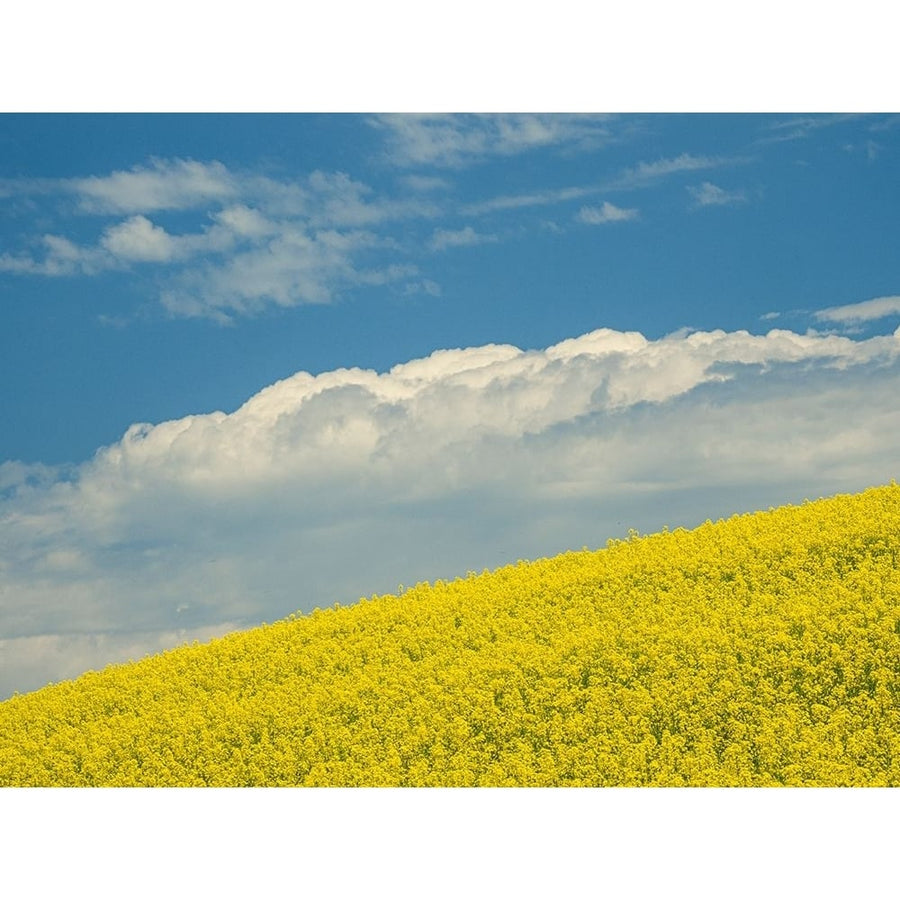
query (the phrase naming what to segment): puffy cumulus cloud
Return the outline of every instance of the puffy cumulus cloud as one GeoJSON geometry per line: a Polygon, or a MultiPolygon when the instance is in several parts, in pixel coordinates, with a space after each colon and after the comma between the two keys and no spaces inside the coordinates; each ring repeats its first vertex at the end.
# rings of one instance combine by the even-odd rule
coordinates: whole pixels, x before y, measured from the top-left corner
{"type": "Polygon", "coordinates": [[[387,154],[393,163],[406,166],[432,165],[458,167],[493,156],[509,156],[535,149],[554,146],[593,149],[609,142],[612,138],[607,117],[583,114],[565,115],[510,114],[428,115],[397,114],[372,117],[369,122],[385,134],[387,154]]]}
{"type": "Polygon", "coordinates": [[[900,296],[884,296],[856,303],[822,309],[814,313],[815,318],[820,321],[851,325],[878,320],[886,317],[900,315],[900,296]]]}
{"type": "Polygon", "coordinates": [[[638,210],[634,208],[621,208],[605,201],[600,207],[582,207],[576,217],[578,222],[591,225],[606,224],[633,220],[638,218],[639,214],[638,210]]]}
{"type": "Polygon", "coordinates": [[[601,329],[538,351],[500,344],[440,351],[382,372],[347,368],[315,375],[301,372],[265,388],[232,413],[216,412],[153,425],[140,423],[81,467],[63,474],[10,462],[0,469],[0,632],[7,642],[0,663],[2,685],[21,691],[72,673],[69,650],[80,665],[92,667],[159,647],[170,637],[242,627],[413,583],[604,542],[630,529],[653,530],[890,481],[897,473],[896,448],[900,442],[900,338],[885,335],[861,341],[834,334],[681,332],[653,341],[638,333],[601,329]]]}
{"type": "Polygon", "coordinates": [[[140,214],[107,229],[101,241],[102,246],[114,256],[127,260],[164,262],[172,259],[176,254],[176,241],[163,228],[154,225],[145,217],[140,214]]]}
{"type": "Polygon", "coordinates": [[[746,194],[742,191],[728,191],[708,181],[698,186],[689,186],[687,189],[693,199],[695,206],[700,207],[737,205],[747,201],[746,194]]]}

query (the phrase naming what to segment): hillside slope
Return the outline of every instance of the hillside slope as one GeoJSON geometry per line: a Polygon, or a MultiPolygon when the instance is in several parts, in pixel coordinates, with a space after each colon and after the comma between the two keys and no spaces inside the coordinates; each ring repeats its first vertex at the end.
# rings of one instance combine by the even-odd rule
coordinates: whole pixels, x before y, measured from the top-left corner
{"type": "Polygon", "coordinates": [[[900,777],[900,486],[893,484],[863,492],[617,542],[602,550],[577,552],[411,590],[287,620],[84,676],[0,703],[0,785],[899,785],[900,777]]]}

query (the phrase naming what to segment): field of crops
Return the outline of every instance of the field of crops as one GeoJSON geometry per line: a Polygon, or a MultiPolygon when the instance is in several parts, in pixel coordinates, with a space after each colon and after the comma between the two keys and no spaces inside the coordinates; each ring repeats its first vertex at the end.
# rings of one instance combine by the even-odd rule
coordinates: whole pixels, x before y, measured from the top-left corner
{"type": "Polygon", "coordinates": [[[446,583],[421,584],[397,596],[379,596],[114,667],[0,703],[0,785],[377,785],[381,786],[900,785],[900,486],[893,484],[864,492],[741,516],[699,527],[612,542],[603,550],[572,552],[446,583]]]}

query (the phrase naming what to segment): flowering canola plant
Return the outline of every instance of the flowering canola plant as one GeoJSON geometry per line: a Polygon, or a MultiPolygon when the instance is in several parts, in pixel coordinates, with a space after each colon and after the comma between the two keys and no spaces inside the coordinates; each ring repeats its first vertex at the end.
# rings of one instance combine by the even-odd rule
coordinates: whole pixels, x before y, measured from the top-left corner
{"type": "Polygon", "coordinates": [[[900,779],[900,485],[888,486],[651,535],[611,541],[604,550],[567,553],[445,583],[420,584],[398,596],[378,596],[116,666],[0,702],[0,785],[191,786],[666,786],[894,786],[900,779]]]}

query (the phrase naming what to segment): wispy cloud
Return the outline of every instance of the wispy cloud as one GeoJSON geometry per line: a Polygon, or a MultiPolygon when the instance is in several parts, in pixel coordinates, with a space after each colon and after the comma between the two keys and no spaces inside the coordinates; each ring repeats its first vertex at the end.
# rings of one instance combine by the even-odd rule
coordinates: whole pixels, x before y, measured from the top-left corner
{"type": "Polygon", "coordinates": [[[91,213],[130,214],[195,208],[213,203],[223,203],[235,198],[240,192],[234,176],[220,162],[205,163],[182,159],[168,160],[155,159],[147,166],[136,166],[131,170],[114,172],[109,175],[71,179],[61,183],[76,196],[82,209],[91,213]]]}
{"type": "Polygon", "coordinates": [[[638,218],[640,212],[635,208],[620,208],[608,202],[604,202],[601,207],[582,207],[576,217],[577,221],[585,224],[594,225],[606,224],[633,220],[638,218]]]}
{"type": "Polygon", "coordinates": [[[440,285],[436,282],[430,279],[424,279],[420,281],[407,281],[403,289],[403,293],[407,295],[413,295],[424,294],[428,296],[436,297],[441,296],[442,292],[440,285]]]}
{"type": "Polygon", "coordinates": [[[803,140],[811,136],[822,129],[837,126],[857,117],[857,114],[833,114],[831,115],[814,115],[796,116],[783,120],[767,123],[764,127],[762,135],[757,139],[756,143],[761,145],[775,143],[803,140]]]}
{"type": "Polygon", "coordinates": [[[476,232],[472,226],[466,226],[458,230],[451,230],[439,229],[435,231],[430,241],[430,245],[433,250],[441,251],[451,248],[498,242],[497,235],[476,232]]]}
{"type": "Polygon", "coordinates": [[[465,215],[480,216],[494,212],[519,209],[535,206],[555,205],[595,195],[603,190],[598,186],[585,186],[583,187],[570,187],[494,197],[487,200],[467,205],[461,210],[465,215]]]}
{"type": "Polygon", "coordinates": [[[94,275],[105,270],[117,267],[117,262],[103,247],[83,247],[60,235],[43,234],[37,243],[43,250],[43,254],[23,253],[16,254],[7,252],[0,254],[0,270],[16,274],[58,277],[77,275],[94,275]]]}
{"type": "Polygon", "coordinates": [[[641,162],[634,166],[626,169],[609,185],[618,189],[630,189],[645,186],[667,177],[680,174],[742,163],[744,159],[721,157],[699,156],[688,153],[683,153],[675,157],[663,158],[650,162],[641,162]]]}
{"type": "Polygon", "coordinates": [[[446,179],[442,177],[429,175],[409,174],[404,176],[400,179],[402,183],[412,190],[418,192],[429,192],[447,190],[452,184],[446,179]]]}
{"type": "Polygon", "coordinates": [[[695,207],[722,206],[730,206],[737,205],[747,202],[747,197],[745,191],[729,191],[707,181],[698,186],[688,186],[687,189],[693,199],[695,207]]]}
{"type": "Polygon", "coordinates": [[[876,116],[868,121],[867,128],[870,132],[877,133],[889,131],[896,127],[900,127],[900,114],[893,113],[882,116],[876,116]]]}
{"type": "Polygon", "coordinates": [[[872,140],[868,140],[860,144],[846,143],[843,148],[847,152],[852,154],[859,153],[864,154],[868,163],[874,163],[884,149],[882,145],[872,140]]]}
{"type": "Polygon", "coordinates": [[[821,321],[850,325],[873,321],[891,316],[900,315],[900,296],[884,296],[856,303],[822,309],[814,313],[814,317],[821,321]]]}
{"type": "Polygon", "coordinates": [[[388,158],[396,165],[459,167],[477,162],[493,156],[510,156],[541,148],[554,147],[572,147],[580,149],[594,149],[613,140],[607,117],[582,114],[566,115],[509,114],[501,115],[419,115],[404,114],[373,117],[368,121],[384,133],[388,158]]]}
{"type": "Polygon", "coordinates": [[[157,424],[138,424],[86,464],[65,473],[17,464],[0,464],[0,635],[0,696],[74,674],[70,654],[92,667],[189,639],[376,592],[573,547],[598,546],[631,527],[648,530],[884,482],[896,476],[900,421],[896,400],[900,339],[888,336],[859,340],[837,335],[711,331],[648,340],[639,333],[602,329],[538,351],[498,345],[439,351],[382,373],[349,368],[315,375],[302,372],[264,389],[232,414],[218,412],[157,424]]]}
{"type": "Polygon", "coordinates": [[[659,159],[652,162],[641,162],[597,183],[499,196],[465,206],[462,211],[465,215],[475,216],[530,207],[564,204],[613,191],[628,191],[649,187],[666,178],[684,173],[742,164],[747,160],[737,157],[700,157],[685,153],[676,157],[659,159]]]}
{"type": "Polygon", "coordinates": [[[352,286],[400,280],[417,271],[414,267],[390,265],[368,270],[357,262],[369,248],[379,245],[379,239],[371,232],[355,230],[342,232],[333,230],[311,232],[301,227],[283,225],[274,236],[231,255],[220,264],[206,263],[202,267],[183,271],[161,294],[162,304],[173,314],[191,317],[210,317],[227,323],[233,315],[253,315],[270,305],[289,307],[301,304],[332,303],[337,293],[352,286]]]}

